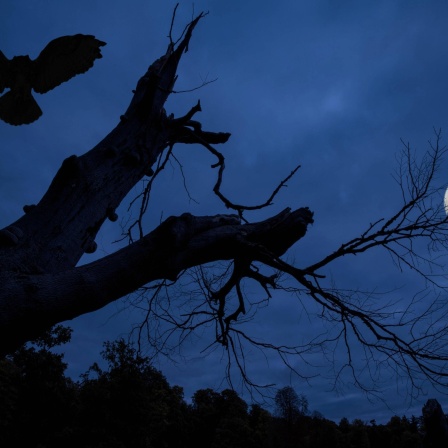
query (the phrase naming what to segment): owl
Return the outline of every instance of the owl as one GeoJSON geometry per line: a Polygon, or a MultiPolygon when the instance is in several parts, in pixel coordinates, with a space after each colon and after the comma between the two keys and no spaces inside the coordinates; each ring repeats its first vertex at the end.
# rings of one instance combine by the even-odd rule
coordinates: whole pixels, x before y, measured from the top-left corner
{"type": "Polygon", "coordinates": [[[95,59],[101,58],[101,47],[107,44],[90,35],[77,34],[70,36],[62,36],[51,41],[41,52],[37,58],[33,60],[28,56],[16,56],[9,60],[0,50],[0,95],[6,88],[11,89],[0,97],[0,119],[12,125],[19,125],[32,123],[42,115],[42,111],[32,95],[32,90],[38,93],[45,93],[77,75],[85,72],[93,66],[95,59]]]}

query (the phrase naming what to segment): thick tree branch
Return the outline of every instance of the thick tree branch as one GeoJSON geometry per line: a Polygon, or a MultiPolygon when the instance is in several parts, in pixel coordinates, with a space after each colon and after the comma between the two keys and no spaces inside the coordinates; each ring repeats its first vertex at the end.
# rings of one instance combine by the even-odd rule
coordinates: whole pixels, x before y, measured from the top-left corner
{"type": "Polygon", "coordinates": [[[3,353],[16,347],[19,340],[23,342],[41,331],[42,326],[50,326],[64,320],[72,319],[82,314],[94,311],[152,281],[160,279],[175,279],[181,271],[191,267],[219,260],[237,259],[241,257],[256,259],[268,250],[276,257],[284,252],[286,244],[292,244],[306,234],[307,227],[312,221],[312,214],[306,207],[292,212],[288,209],[274,217],[258,223],[242,225],[237,215],[224,215],[197,217],[188,214],[168,219],[151,233],[133,244],[95,262],[56,273],[46,273],[38,275],[21,273],[13,275],[9,273],[1,275],[2,287],[0,294],[0,340],[3,353]]]}

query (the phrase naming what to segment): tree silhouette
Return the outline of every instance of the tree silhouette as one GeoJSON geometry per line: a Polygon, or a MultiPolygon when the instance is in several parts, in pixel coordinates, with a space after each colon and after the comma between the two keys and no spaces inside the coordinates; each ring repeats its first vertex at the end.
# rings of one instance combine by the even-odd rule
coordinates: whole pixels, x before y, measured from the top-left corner
{"type": "Polygon", "coordinates": [[[170,442],[170,446],[179,446],[185,437],[186,425],[185,421],[187,408],[183,400],[183,390],[177,386],[171,387],[162,373],[150,365],[149,359],[139,355],[136,349],[122,339],[112,342],[105,342],[102,356],[108,365],[106,371],[95,365],[85,374],[80,386],[77,434],[77,446],[83,445],[87,439],[94,446],[131,446],[135,447],[152,446],[165,446],[164,443],[170,442]]]}
{"type": "Polygon", "coordinates": [[[441,448],[447,446],[448,442],[448,418],[444,413],[440,404],[436,399],[428,399],[422,409],[422,418],[424,426],[425,437],[424,438],[424,447],[441,448]]]}
{"type": "Polygon", "coordinates": [[[291,386],[287,386],[278,390],[275,396],[276,414],[288,422],[293,422],[299,417],[308,414],[308,400],[303,394],[299,396],[291,386]]]}
{"type": "Polygon", "coordinates": [[[249,385],[243,349],[248,343],[264,350],[274,350],[287,364],[290,354],[302,357],[320,350],[331,357],[336,343],[345,346],[346,357],[335,374],[338,379],[342,370],[349,370],[359,387],[368,388],[356,372],[353,345],[360,344],[371,369],[369,379],[375,381],[377,369],[391,366],[398,375],[406,374],[414,391],[418,392],[421,378],[446,388],[448,351],[448,330],[443,320],[447,312],[447,304],[439,296],[411,298],[407,305],[397,304],[395,299],[378,301],[373,292],[338,290],[327,278],[329,267],[340,259],[381,248],[403,269],[408,268],[435,288],[440,286],[432,273],[440,268],[437,249],[446,249],[448,222],[442,206],[442,190],[436,176],[444,151],[440,132],[422,160],[418,161],[406,143],[396,176],[403,203],[396,213],[369,224],[364,231],[322,259],[306,266],[286,262],[283,256],[297,241],[305,236],[309,225],[313,223],[313,212],[304,206],[294,210],[288,208],[262,221],[250,223],[250,212],[267,208],[299,167],[293,167],[268,198],[256,205],[244,205],[222,193],[225,170],[225,157],[215,146],[229,141],[230,133],[205,131],[195,117],[201,110],[200,101],[183,116],[175,117],[164,110],[165,101],[175,92],[176,70],[183,54],[187,52],[194,28],[206,14],[201,13],[186,27],[179,40],[173,40],[171,29],[167,51],[151,65],[138,82],[129,106],[114,129],[90,151],[79,157],[74,155],[65,159],[39,204],[24,206],[24,215],[0,231],[0,352],[5,355],[56,324],[99,309],[112,302],[138,290],[139,305],[147,307],[138,336],[145,336],[162,351],[168,348],[170,338],[177,330],[180,341],[202,326],[215,325],[216,333],[213,343],[220,344],[227,350],[229,365],[236,365],[249,385]],[[173,157],[173,147],[178,144],[197,144],[215,158],[216,182],[212,190],[231,214],[195,216],[188,213],[168,218],[152,231],[145,230],[143,221],[154,180],[173,157]],[[332,329],[300,345],[279,345],[253,338],[238,325],[254,317],[259,307],[268,303],[273,290],[282,288],[315,305],[316,314],[325,322],[330,322],[332,329]],[[145,188],[139,198],[139,216],[125,231],[130,244],[121,250],[82,266],[76,266],[82,255],[96,251],[95,237],[106,220],[117,221],[116,209],[133,187],[142,181],[145,188]],[[265,298],[250,303],[243,294],[246,280],[258,284],[265,298]],[[197,290],[172,298],[170,285],[181,285],[182,279],[195,282],[197,290]],[[426,303],[422,312],[417,301],[426,303]],[[161,327],[154,325],[154,320],[164,323],[161,327]]]}
{"type": "Polygon", "coordinates": [[[53,446],[50,441],[60,440],[64,438],[66,432],[71,426],[76,406],[76,389],[72,381],[64,375],[67,366],[63,361],[63,355],[50,352],[52,347],[69,342],[72,330],[57,326],[44,334],[30,345],[21,347],[10,356],[0,361],[0,387],[2,397],[0,407],[0,445],[5,446],[15,446],[19,445],[30,446],[53,446]]]}
{"type": "Polygon", "coordinates": [[[337,424],[316,413],[309,417],[299,410],[300,398],[290,387],[281,388],[278,394],[280,407],[295,407],[295,414],[301,417],[290,420],[291,411],[277,412],[276,418],[256,403],[250,406],[233,390],[225,389],[220,392],[210,389],[197,389],[190,406],[185,403],[181,387],[169,385],[163,374],[152,366],[148,357],[139,356],[137,348],[121,339],[105,343],[102,357],[107,366],[102,369],[96,362],[76,383],[64,376],[63,355],[52,353],[49,348],[70,341],[70,330],[58,326],[39,339],[21,348],[0,362],[0,388],[2,399],[0,403],[0,443],[4,446],[80,447],[167,447],[219,446],[277,448],[302,446],[310,448],[358,447],[365,446],[372,448],[409,448],[445,446],[446,418],[439,403],[431,398],[422,409],[423,417],[393,416],[387,424],[376,424],[375,419],[368,424],[359,419],[350,422],[345,417],[337,424]]]}

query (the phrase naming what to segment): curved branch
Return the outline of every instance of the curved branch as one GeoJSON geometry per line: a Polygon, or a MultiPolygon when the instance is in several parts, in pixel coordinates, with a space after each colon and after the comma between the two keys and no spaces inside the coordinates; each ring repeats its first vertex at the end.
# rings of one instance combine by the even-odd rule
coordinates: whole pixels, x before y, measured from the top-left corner
{"type": "Polygon", "coordinates": [[[288,241],[292,244],[304,235],[311,218],[308,209],[299,209],[294,212],[286,211],[279,215],[261,222],[242,225],[237,215],[223,215],[196,217],[189,214],[169,218],[156,229],[137,242],[95,262],[75,268],[56,273],[35,275],[4,273],[0,276],[2,287],[0,294],[0,346],[2,352],[17,347],[17,340],[26,341],[36,330],[96,310],[150,282],[159,279],[175,279],[184,269],[219,260],[237,259],[251,254],[255,257],[265,243],[267,234],[271,236],[269,250],[279,254],[284,251],[285,235],[276,235],[277,231],[291,233],[288,241]],[[33,316],[33,322],[27,322],[27,327],[22,326],[25,315],[33,316]],[[9,297],[15,297],[13,306],[9,305],[9,297]]]}
{"type": "Polygon", "coordinates": [[[238,215],[242,217],[244,211],[248,211],[259,210],[267,207],[273,204],[274,199],[282,188],[285,187],[287,182],[293,177],[300,167],[298,164],[279,184],[272,192],[268,199],[263,203],[256,205],[249,206],[249,205],[238,204],[231,201],[221,192],[221,186],[223,178],[223,174],[225,169],[225,159],[221,152],[215,149],[211,144],[221,143],[225,142],[230,136],[230,134],[224,133],[204,133],[199,126],[192,126],[193,130],[186,126],[182,127],[183,132],[177,131],[174,138],[177,143],[200,144],[203,146],[216,157],[218,161],[211,168],[218,168],[217,180],[212,190],[220,199],[227,208],[237,211],[238,215]]]}

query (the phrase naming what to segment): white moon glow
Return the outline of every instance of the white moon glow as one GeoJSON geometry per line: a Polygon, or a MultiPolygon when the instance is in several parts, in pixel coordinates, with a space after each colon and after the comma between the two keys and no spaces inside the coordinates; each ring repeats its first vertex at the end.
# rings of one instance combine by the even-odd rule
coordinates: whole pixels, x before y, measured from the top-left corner
{"type": "Polygon", "coordinates": [[[448,216],[448,187],[445,192],[444,199],[444,206],[445,212],[448,216]]]}

